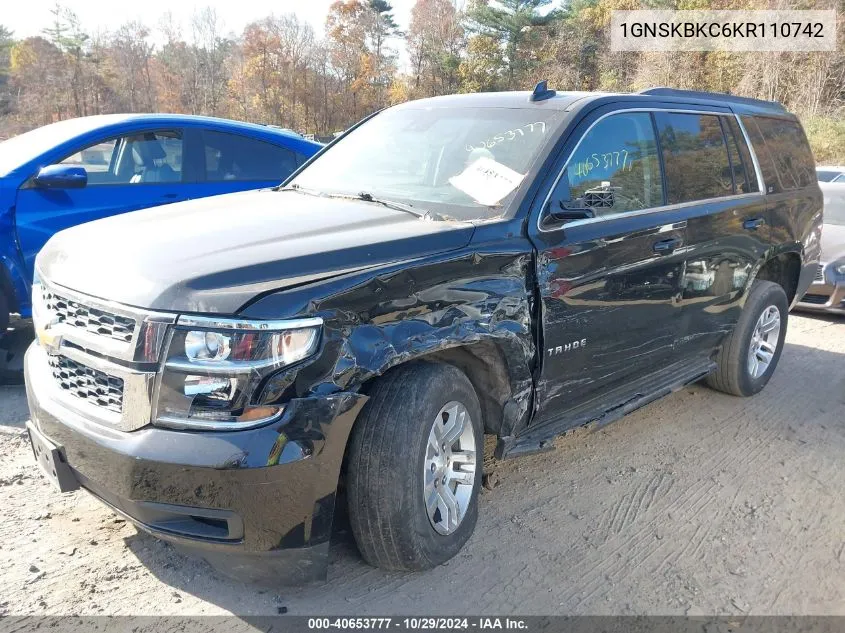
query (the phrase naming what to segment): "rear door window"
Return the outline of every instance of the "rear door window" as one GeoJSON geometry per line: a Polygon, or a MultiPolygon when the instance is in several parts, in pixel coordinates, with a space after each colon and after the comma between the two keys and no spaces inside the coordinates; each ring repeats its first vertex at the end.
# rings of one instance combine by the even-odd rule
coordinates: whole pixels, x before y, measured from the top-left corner
{"type": "Polygon", "coordinates": [[[724,125],[733,167],[735,174],[735,182],[737,193],[751,193],[760,191],[757,175],[748,145],[740,127],[735,117],[730,116],[721,118],[724,125]],[[744,177],[744,184],[741,178],[737,177],[737,168],[734,156],[738,151],[744,177]]]}
{"type": "Polygon", "coordinates": [[[733,195],[734,187],[732,170],[719,116],[715,115],[655,112],[666,178],[668,204],[675,204],[703,200],[733,195]]]}
{"type": "Polygon", "coordinates": [[[735,139],[727,124],[725,117],[719,117],[722,123],[724,136],[726,140],[731,169],[734,183],[734,192],[739,193],[748,193],[748,185],[744,166],[739,153],[739,149],[735,139]]]}
{"type": "Polygon", "coordinates": [[[585,134],[569,161],[566,174],[569,180],[570,200],[592,209],[596,216],[605,216],[661,206],[663,202],[662,180],[652,119],[648,113],[620,113],[602,119],[585,134]]]}
{"type": "Polygon", "coordinates": [[[742,116],[741,120],[748,135],[759,165],[766,189],[766,193],[774,193],[782,190],[775,166],[774,160],[768,148],[760,130],[757,125],[755,117],[751,116],[742,116]]]}
{"type": "Polygon", "coordinates": [[[211,131],[204,131],[205,180],[210,182],[223,181],[266,181],[281,182],[291,174],[298,166],[297,157],[294,151],[284,147],[234,134],[211,131]]]}

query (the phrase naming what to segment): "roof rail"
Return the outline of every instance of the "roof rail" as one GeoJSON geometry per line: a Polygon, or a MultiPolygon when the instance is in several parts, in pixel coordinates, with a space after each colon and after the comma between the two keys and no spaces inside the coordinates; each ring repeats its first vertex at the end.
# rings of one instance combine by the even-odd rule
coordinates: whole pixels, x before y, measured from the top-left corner
{"type": "Polygon", "coordinates": [[[686,98],[742,104],[780,113],[787,113],[786,109],[779,103],[771,101],[738,96],[722,93],[688,90],[675,89],[666,87],[656,87],[643,90],[637,93],[643,95],[686,98]]]}

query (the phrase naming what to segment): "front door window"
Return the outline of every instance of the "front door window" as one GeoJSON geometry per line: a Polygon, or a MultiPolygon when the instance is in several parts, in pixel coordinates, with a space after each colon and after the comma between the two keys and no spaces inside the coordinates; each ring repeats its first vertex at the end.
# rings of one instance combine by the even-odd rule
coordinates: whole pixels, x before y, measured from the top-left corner
{"type": "Polygon", "coordinates": [[[653,125],[650,113],[635,112],[617,114],[598,121],[583,137],[569,161],[567,170],[570,200],[572,204],[589,208],[598,216],[614,215],[663,205],[662,181],[653,125]]]}
{"type": "Polygon", "coordinates": [[[75,152],[58,163],[84,167],[88,175],[88,186],[138,184],[181,182],[183,144],[181,132],[173,130],[140,132],[114,139],[100,141],[75,152]]]}

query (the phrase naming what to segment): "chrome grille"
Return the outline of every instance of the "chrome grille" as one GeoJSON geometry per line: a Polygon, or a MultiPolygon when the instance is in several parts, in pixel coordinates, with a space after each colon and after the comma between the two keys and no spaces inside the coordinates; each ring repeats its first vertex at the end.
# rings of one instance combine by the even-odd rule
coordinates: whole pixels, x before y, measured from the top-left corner
{"type": "Polygon", "coordinates": [[[59,387],[74,396],[89,403],[118,413],[122,411],[124,384],[123,379],[112,376],[61,355],[50,355],[48,360],[53,376],[59,387]]]}
{"type": "Polygon", "coordinates": [[[825,265],[821,263],[820,263],[815,274],[815,281],[824,281],[824,269],[825,265]]]}
{"type": "Polygon", "coordinates": [[[112,338],[116,340],[128,343],[132,341],[136,323],[134,319],[91,307],[62,296],[45,288],[43,292],[43,300],[46,307],[55,317],[57,322],[85,330],[91,333],[112,338]]]}

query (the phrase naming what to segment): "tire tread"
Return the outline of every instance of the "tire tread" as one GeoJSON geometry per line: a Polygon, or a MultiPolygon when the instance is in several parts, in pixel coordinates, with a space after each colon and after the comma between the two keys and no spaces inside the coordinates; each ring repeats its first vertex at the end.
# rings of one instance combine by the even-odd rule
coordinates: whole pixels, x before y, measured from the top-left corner
{"type": "MultiPolygon", "coordinates": [[[[419,446],[420,427],[415,425],[416,418],[411,412],[424,410],[422,398],[442,380],[461,381],[473,389],[463,372],[453,366],[427,362],[413,362],[399,367],[385,374],[373,386],[369,394],[370,398],[353,427],[348,456],[347,489],[349,520],[361,555],[369,564],[383,569],[402,570],[427,569],[443,561],[432,557],[407,528],[405,514],[412,511],[405,489],[395,481],[419,446]]],[[[481,477],[479,464],[477,478],[481,477]]]]}
{"type": "MultiPolygon", "coordinates": [[[[754,327],[763,303],[776,300],[786,305],[786,295],[781,286],[773,282],[762,280],[758,280],[753,283],[744,308],[734,329],[724,342],[715,359],[717,366],[716,370],[706,378],[706,383],[713,389],[729,394],[742,397],[752,396],[754,392],[742,385],[746,362],[745,355],[746,349],[745,338],[749,328],[754,327]]],[[[782,336],[786,336],[787,316],[784,312],[782,320],[782,336]]],[[[782,344],[781,340],[774,361],[776,367],[782,344]]]]}

